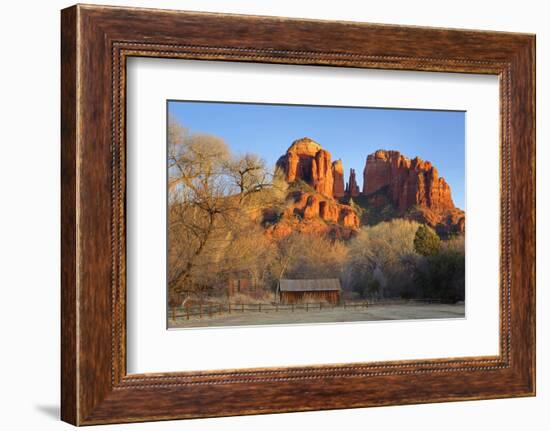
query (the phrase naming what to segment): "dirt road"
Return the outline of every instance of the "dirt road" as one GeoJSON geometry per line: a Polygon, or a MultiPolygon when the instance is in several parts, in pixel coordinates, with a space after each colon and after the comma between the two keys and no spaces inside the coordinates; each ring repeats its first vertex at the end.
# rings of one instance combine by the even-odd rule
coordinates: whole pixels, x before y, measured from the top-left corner
{"type": "Polygon", "coordinates": [[[234,313],[218,315],[212,317],[194,318],[189,319],[181,318],[169,322],[169,328],[184,328],[234,326],[298,324],[314,323],[352,322],[392,320],[429,319],[465,318],[465,304],[416,304],[373,305],[368,308],[345,309],[341,307],[332,309],[314,310],[307,311],[301,310],[293,312],[289,310],[279,311],[234,313]]]}

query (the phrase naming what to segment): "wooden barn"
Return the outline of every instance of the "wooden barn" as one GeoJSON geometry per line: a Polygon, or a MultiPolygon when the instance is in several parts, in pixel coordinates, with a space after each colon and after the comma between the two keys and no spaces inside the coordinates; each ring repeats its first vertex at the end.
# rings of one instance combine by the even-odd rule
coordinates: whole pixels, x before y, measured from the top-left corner
{"type": "Polygon", "coordinates": [[[277,292],[279,296],[279,301],[284,304],[292,304],[306,302],[318,302],[325,301],[336,305],[340,301],[341,293],[340,279],[282,279],[279,282],[277,292]]]}

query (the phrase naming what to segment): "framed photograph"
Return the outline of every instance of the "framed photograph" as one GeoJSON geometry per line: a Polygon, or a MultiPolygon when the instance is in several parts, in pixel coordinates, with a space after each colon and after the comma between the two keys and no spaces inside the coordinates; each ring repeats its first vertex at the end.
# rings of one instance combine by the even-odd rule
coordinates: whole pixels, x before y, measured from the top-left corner
{"type": "Polygon", "coordinates": [[[62,420],[83,425],[528,396],[535,395],[535,35],[81,5],[62,10],[62,347],[62,420]]]}

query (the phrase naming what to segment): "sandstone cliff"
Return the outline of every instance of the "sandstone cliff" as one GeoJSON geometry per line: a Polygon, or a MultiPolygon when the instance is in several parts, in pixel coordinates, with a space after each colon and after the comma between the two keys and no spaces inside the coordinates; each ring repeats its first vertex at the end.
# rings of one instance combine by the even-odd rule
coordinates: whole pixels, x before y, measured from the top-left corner
{"type": "Polygon", "coordinates": [[[324,194],[325,196],[332,197],[334,184],[333,171],[333,165],[331,161],[331,154],[310,138],[304,137],[293,142],[287,151],[285,155],[280,158],[277,163],[277,167],[283,170],[285,174],[286,181],[291,183],[297,180],[301,180],[310,185],[318,192],[324,194]]]}
{"type": "Polygon", "coordinates": [[[277,168],[281,170],[286,181],[293,187],[287,198],[287,206],[278,222],[270,228],[273,234],[287,235],[294,231],[313,233],[330,233],[338,237],[350,237],[363,224],[373,224],[394,218],[408,218],[430,225],[442,235],[464,232],[465,214],[461,209],[455,207],[451,195],[451,190],[444,178],[440,177],[435,166],[419,158],[409,159],[397,151],[380,150],[368,156],[363,173],[363,190],[358,186],[355,169],[350,169],[348,181],[344,189],[344,168],[341,160],[331,161],[332,155],[311,138],[306,137],[294,141],[287,151],[277,162],[277,168]],[[352,197],[355,207],[347,205],[352,197]],[[362,213],[360,218],[357,211],[362,213]]]}
{"type": "Polygon", "coordinates": [[[343,239],[347,239],[353,236],[359,227],[360,223],[359,217],[353,209],[348,205],[340,204],[336,200],[329,198],[317,193],[302,191],[295,191],[290,193],[287,200],[288,204],[277,222],[271,225],[268,229],[268,233],[276,237],[282,237],[287,236],[295,232],[328,235],[334,238],[343,239]]]}
{"type": "Polygon", "coordinates": [[[359,220],[356,214],[350,206],[346,205],[340,204],[333,199],[320,197],[321,196],[305,192],[298,191],[292,195],[293,203],[286,211],[286,215],[298,215],[305,219],[312,219],[318,217],[327,222],[338,223],[347,228],[353,228],[355,229],[359,227],[359,220]]]}
{"type": "Polygon", "coordinates": [[[333,197],[338,198],[344,197],[345,193],[344,180],[344,170],[342,161],[340,159],[333,162],[332,168],[333,180],[334,180],[333,187],[333,197]]]}
{"type": "Polygon", "coordinates": [[[277,168],[281,170],[287,182],[294,185],[294,189],[289,193],[287,200],[287,206],[277,223],[270,226],[270,233],[277,236],[284,236],[296,231],[308,233],[325,234],[340,238],[348,238],[354,234],[359,227],[360,222],[358,216],[351,206],[340,203],[338,199],[345,197],[344,180],[344,169],[341,159],[331,163],[332,155],[316,142],[306,137],[294,141],[287,151],[277,162],[277,168]],[[299,188],[301,183],[305,183],[306,187],[299,188]]]}
{"type": "Polygon", "coordinates": [[[364,171],[363,194],[368,195],[388,186],[392,200],[399,210],[403,211],[415,205],[423,206],[436,211],[451,209],[455,208],[451,195],[450,187],[443,178],[439,177],[437,169],[428,161],[424,161],[417,157],[412,160],[402,155],[397,151],[388,151],[380,150],[368,156],[364,171]]]}
{"type": "Polygon", "coordinates": [[[451,195],[451,190],[444,178],[440,177],[436,168],[428,161],[424,161],[419,158],[409,159],[397,151],[391,151],[379,150],[367,157],[363,175],[363,195],[367,197],[367,206],[380,207],[388,203],[394,207],[398,215],[424,222],[435,228],[441,233],[464,232],[464,212],[455,207],[451,195]]]}

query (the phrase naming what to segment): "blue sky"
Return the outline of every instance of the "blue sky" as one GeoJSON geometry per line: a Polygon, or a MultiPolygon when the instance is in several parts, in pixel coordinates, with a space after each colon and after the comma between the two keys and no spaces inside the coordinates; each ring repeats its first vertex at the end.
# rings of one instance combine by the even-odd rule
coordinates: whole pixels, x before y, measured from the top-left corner
{"type": "Polygon", "coordinates": [[[367,155],[379,149],[397,150],[409,158],[419,157],[432,162],[451,187],[453,200],[458,207],[465,209],[465,113],[461,111],[441,111],[285,105],[168,101],[168,112],[193,133],[206,133],[215,135],[224,139],[234,153],[255,152],[273,166],[278,158],[284,153],[294,140],[307,136],[313,139],[332,154],[333,160],[342,159],[347,182],[350,167],[355,169],[359,185],[362,189],[362,175],[367,155]]]}

